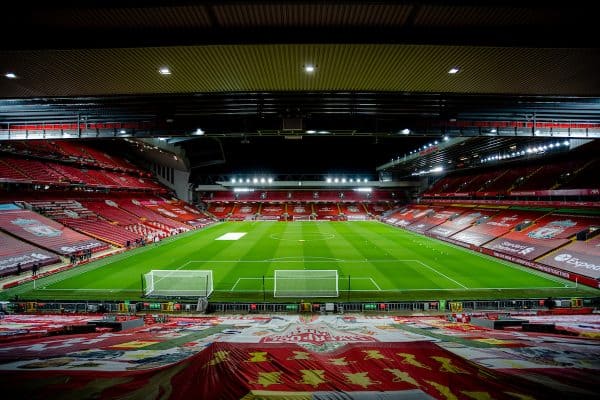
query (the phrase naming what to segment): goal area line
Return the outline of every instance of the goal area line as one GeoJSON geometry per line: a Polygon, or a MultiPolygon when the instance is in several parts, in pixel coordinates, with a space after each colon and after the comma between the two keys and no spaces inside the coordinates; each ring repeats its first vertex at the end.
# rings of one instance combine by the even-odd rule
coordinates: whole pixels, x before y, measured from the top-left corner
{"type": "MultiPolygon", "coordinates": [[[[229,291],[232,292],[238,291],[239,292],[247,292],[253,290],[236,290],[237,286],[243,281],[257,281],[261,282],[264,278],[265,281],[273,281],[276,279],[272,276],[268,276],[263,277],[242,277],[238,278],[232,287],[229,291]]],[[[374,290],[362,289],[351,289],[351,291],[359,292],[362,291],[368,292],[375,291],[383,291],[377,283],[372,277],[357,277],[351,276],[350,280],[363,280],[370,281],[374,288],[374,290]]],[[[341,280],[346,279],[346,276],[342,276],[342,278],[337,278],[341,280]]]]}

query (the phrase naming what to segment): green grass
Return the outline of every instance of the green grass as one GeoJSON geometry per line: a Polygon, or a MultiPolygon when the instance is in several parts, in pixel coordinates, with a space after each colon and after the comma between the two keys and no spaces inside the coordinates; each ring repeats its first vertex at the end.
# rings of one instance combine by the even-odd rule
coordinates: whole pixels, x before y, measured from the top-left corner
{"type": "Polygon", "coordinates": [[[0,297],[6,299],[18,294],[21,299],[56,300],[135,300],[141,297],[141,275],[153,269],[173,270],[186,269],[212,270],[214,279],[213,301],[286,301],[293,299],[273,299],[273,278],[275,269],[338,270],[340,300],[406,300],[532,298],[552,296],[598,296],[599,290],[580,286],[576,289],[574,283],[530,269],[499,260],[377,222],[304,222],[290,223],[268,222],[229,222],[220,224],[155,245],[147,246],[62,273],[38,280],[35,289],[29,284],[1,292],[0,297]],[[235,241],[214,240],[228,232],[246,232],[245,236],[235,241]]]}

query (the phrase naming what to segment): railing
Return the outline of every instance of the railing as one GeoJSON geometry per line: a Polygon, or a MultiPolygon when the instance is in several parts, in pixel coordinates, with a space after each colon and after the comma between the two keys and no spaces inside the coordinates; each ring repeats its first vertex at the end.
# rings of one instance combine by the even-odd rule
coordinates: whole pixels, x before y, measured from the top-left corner
{"type": "MultiPolygon", "coordinates": [[[[357,312],[374,313],[397,313],[401,314],[428,313],[466,313],[492,311],[527,311],[548,310],[548,304],[545,299],[534,299],[495,300],[477,301],[472,300],[454,301],[361,302],[325,302],[257,303],[243,302],[239,303],[209,302],[205,312],[210,313],[298,313],[302,312],[315,313],[333,312],[338,313],[353,313],[357,312]]],[[[142,313],[199,314],[196,302],[183,301],[179,302],[80,302],[54,302],[13,301],[0,303],[0,311],[6,313],[75,314],[98,313],[142,313]]],[[[575,298],[553,299],[556,306],[566,310],[571,309],[575,311],[584,307],[600,308],[600,297],[595,298],[575,298]]]]}

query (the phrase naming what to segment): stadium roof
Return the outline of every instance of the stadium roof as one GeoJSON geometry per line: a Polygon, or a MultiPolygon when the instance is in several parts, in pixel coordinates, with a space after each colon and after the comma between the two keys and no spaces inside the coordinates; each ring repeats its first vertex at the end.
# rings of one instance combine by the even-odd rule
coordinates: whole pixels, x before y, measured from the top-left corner
{"type": "Polygon", "coordinates": [[[403,137],[408,136],[536,136],[536,131],[555,136],[600,137],[600,53],[596,38],[595,15],[587,1],[549,4],[527,1],[488,1],[484,7],[478,1],[199,1],[55,1],[42,6],[26,0],[3,6],[0,56],[0,138],[19,138],[19,128],[26,129],[26,137],[191,136],[200,131],[206,136],[223,137],[318,135],[403,137]]]}

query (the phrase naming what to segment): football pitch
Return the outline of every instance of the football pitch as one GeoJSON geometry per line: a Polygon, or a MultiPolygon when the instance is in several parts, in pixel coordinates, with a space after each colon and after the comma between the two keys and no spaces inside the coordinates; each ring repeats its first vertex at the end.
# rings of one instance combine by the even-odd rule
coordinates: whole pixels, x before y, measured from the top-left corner
{"type": "Polygon", "coordinates": [[[53,300],[138,300],[142,298],[142,275],[152,270],[212,270],[214,290],[210,297],[210,301],[294,301],[273,297],[275,270],[337,270],[340,301],[531,298],[598,295],[598,290],[580,286],[568,281],[374,221],[360,222],[226,222],[117,255],[38,280],[34,285],[30,283],[2,292],[1,298],[8,299],[17,295],[22,299],[53,300]]]}

